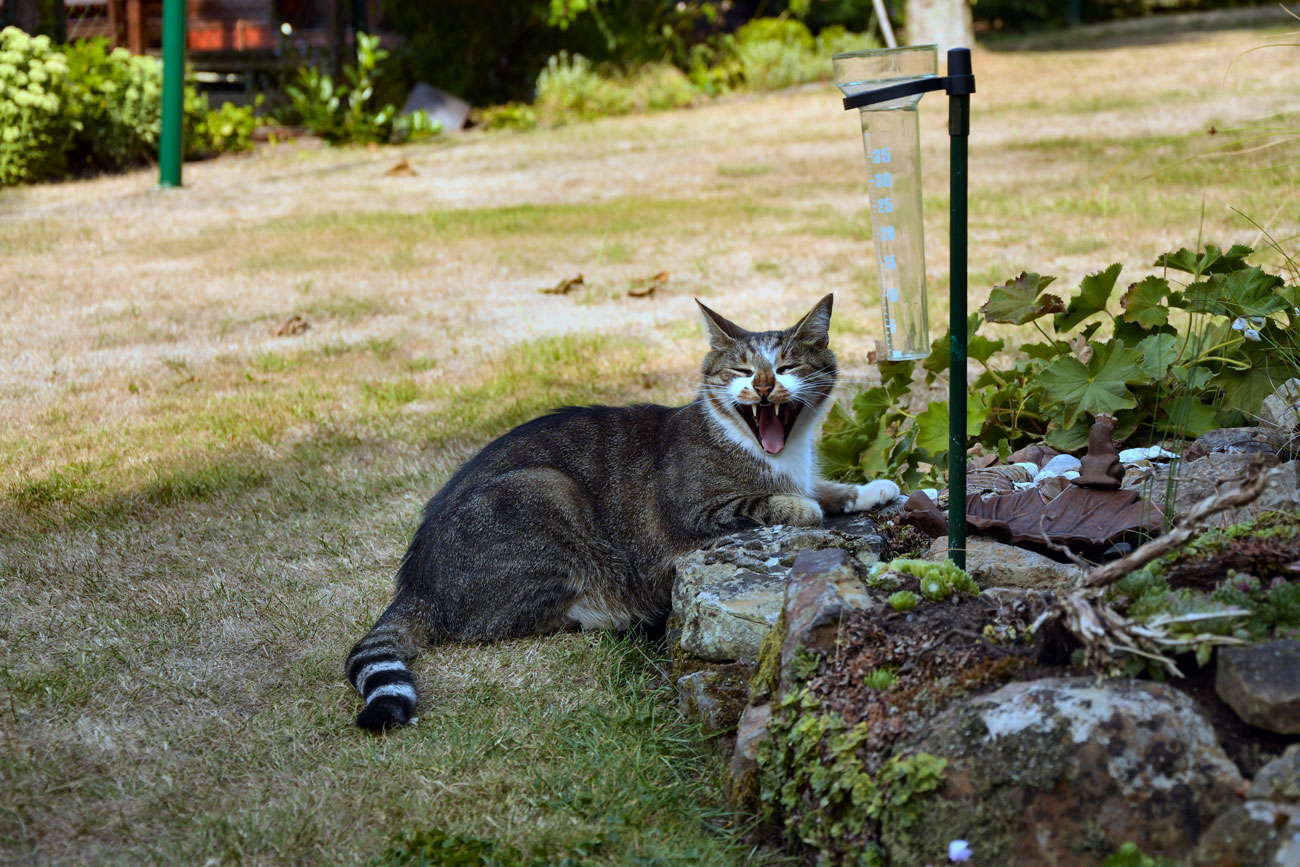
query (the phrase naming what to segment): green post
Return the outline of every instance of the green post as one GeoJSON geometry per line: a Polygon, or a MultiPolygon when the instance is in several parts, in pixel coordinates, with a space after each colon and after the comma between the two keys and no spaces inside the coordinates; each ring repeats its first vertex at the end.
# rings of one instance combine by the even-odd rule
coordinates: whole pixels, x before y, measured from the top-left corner
{"type": "MultiPolygon", "coordinates": [[[[948,459],[949,481],[949,557],[956,566],[966,568],[966,453],[967,431],[967,178],[970,91],[949,87],[949,127],[951,150],[950,195],[951,210],[950,229],[950,385],[949,406],[950,424],[948,459]]],[[[950,80],[969,78],[972,91],[973,81],[969,49],[957,48],[948,52],[948,76],[950,80]]]]}
{"type": "Polygon", "coordinates": [[[183,128],[186,26],[186,0],[163,0],[163,72],[161,133],[159,143],[159,186],[163,188],[178,188],[182,182],[183,128]]]}

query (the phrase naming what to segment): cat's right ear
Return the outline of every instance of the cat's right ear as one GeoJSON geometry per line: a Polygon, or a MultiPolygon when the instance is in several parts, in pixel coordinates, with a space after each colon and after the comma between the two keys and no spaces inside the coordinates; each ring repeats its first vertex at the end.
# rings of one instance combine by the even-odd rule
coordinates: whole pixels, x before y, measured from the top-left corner
{"type": "Polygon", "coordinates": [[[708,333],[710,345],[714,350],[725,350],[731,347],[735,341],[743,337],[748,332],[716,313],[699,301],[695,299],[703,314],[704,320],[708,333]]]}

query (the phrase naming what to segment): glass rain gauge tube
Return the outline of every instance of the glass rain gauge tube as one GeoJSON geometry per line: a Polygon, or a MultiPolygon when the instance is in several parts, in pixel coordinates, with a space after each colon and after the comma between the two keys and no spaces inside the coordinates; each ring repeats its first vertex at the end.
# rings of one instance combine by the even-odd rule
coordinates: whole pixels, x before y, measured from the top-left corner
{"type": "MultiPolygon", "coordinates": [[[[918,115],[920,93],[859,108],[867,163],[869,201],[883,312],[886,360],[895,361],[924,358],[930,353],[926,287],[918,115]]],[[[889,86],[937,77],[937,47],[932,45],[836,54],[832,59],[837,86],[848,97],[889,86]]]]}

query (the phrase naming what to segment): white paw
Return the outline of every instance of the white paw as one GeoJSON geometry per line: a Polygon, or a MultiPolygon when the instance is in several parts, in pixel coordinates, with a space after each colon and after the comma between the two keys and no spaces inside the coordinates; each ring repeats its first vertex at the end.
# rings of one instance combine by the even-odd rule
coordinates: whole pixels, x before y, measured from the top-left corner
{"type": "Polygon", "coordinates": [[[857,498],[849,511],[859,512],[877,508],[892,502],[900,495],[900,489],[893,481],[885,480],[877,480],[864,485],[857,486],[857,498]]]}

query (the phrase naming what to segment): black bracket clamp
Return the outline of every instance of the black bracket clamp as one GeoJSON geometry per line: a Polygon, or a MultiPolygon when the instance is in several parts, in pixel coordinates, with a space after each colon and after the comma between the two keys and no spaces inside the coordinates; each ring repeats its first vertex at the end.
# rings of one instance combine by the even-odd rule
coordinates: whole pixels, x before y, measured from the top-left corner
{"type": "Polygon", "coordinates": [[[952,48],[947,55],[949,75],[943,77],[925,78],[880,88],[843,98],[844,110],[859,108],[943,89],[950,96],[968,96],[975,92],[975,79],[973,75],[969,48],[952,48]]]}

